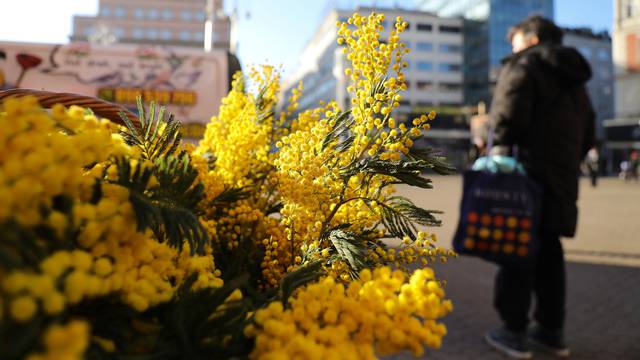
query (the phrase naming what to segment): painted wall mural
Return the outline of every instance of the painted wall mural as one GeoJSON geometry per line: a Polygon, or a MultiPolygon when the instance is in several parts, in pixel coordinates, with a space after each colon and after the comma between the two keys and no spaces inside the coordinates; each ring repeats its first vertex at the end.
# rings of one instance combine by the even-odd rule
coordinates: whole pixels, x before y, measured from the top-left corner
{"type": "Polygon", "coordinates": [[[212,115],[216,114],[221,99],[228,90],[228,68],[226,52],[220,51],[205,53],[198,49],[157,46],[120,45],[107,47],[93,46],[87,43],[75,43],[64,45],[0,42],[0,90],[18,87],[61,92],[67,92],[98,97],[131,108],[135,107],[135,100],[139,93],[145,101],[154,100],[167,106],[183,123],[202,124],[207,123],[212,115]]]}

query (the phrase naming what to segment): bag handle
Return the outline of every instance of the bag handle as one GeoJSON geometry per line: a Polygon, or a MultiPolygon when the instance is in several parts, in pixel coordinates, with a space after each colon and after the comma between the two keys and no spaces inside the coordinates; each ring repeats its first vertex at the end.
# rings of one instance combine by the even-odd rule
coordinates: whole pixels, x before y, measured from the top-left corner
{"type": "MultiPolygon", "coordinates": [[[[490,127],[488,132],[487,139],[487,156],[491,156],[491,151],[493,147],[495,133],[495,129],[494,127],[490,127]]],[[[515,144],[511,146],[511,156],[517,160],[519,160],[519,149],[518,145],[515,144]]]]}

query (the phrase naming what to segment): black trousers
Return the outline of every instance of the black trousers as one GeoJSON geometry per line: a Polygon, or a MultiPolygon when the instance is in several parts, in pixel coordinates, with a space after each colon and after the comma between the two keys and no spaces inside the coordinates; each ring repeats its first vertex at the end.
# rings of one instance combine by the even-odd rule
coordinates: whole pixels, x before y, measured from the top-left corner
{"type": "Polygon", "coordinates": [[[529,321],[529,314],[533,296],[535,299],[535,305],[534,318],[541,327],[550,331],[562,331],[565,317],[566,287],[566,276],[564,256],[562,246],[558,235],[546,234],[542,233],[539,250],[532,268],[522,268],[502,266],[497,273],[495,288],[494,305],[507,328],[515,332],[525,332],[529,321]]]}

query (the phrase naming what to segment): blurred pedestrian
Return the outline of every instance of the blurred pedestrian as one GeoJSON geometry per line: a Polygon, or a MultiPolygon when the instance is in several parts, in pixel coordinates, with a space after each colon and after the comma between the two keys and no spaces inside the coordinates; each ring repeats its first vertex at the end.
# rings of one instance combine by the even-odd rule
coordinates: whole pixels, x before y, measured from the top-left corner
{"type": "Polygon", "coordinates": [[[626,179],[630,180],[632,179],[638,181],[639,178],[638,175],[640,165],[640,161],[638,151],[633,151],[631,152],[628,164],[628,174],[626,178],[626,179]]]}
{"type": "Polygon", "coordinates": [[[471,164],[480,157],[486,155],[486,142],[488,131],[488,116],[486,113],[486,106],[484,102],[480,102],[478,105],[478,114],[470,118],[471,147],[469,154],[469,162],[471,164]]]}
{"type": "Polygon", "coordinates": [[[587,154],[586,161],[585,161],[587,169],[591,182],[592,187],[597,187],[597,181],[599,169],[599,156],[597,148],[591,148],[587,154]]]}
{"type": "Polygon", "coordinates": [[[531,358],[530,344],[559,356],[569,356],[569,350],[564,341],[566,282],[564,254],[559,236],[573,237],[576,231],[578,184],[581,163],[588,150],[594,146],[594,113],[584,85],[591,76],[591,70],[586,60],[575,49],[561,46],[563,31],[551,21],[539,16],[532,16],[514,26],[508,34],[514,54],[504,59],[489,114],[490,126],[494,132],[494,145],[492,155],[508,154],[514,147],[518,147],[518,158],[531,178],[540,184],[543,191],[541,227],[538,231],[539,249],[534,256],[533,267],[501,266],[496,277],[494,304],[503,322],[503,327],[488,332],[484,338],[490,345],[513,358],[531,358]],[[536,299],[534,317],[537,325],[528,331],[529,311],[534,293],[536,299]]]}

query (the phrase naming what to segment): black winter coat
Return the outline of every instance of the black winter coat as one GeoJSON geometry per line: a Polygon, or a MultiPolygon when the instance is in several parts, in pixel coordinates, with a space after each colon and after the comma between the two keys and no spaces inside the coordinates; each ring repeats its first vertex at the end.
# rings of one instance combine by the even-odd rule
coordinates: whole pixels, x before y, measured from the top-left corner
{"type": "Polygon", "coordinates": [[[495,149],[510,149],[517,144],[519,159],[525,167],[529,175],[540,184],[543,190],[543,202],[542,227],[545,231],[564,236],[573,237],[576,229],[577,217],[578,182],[580,163],[590,148],[594,146],[594,113],[584,84],[591,76],[590,66],[576,49],[550,44],[539,44],[505,58],[494,94],[489,116],[490,124],[495,130],[494,145],[499,145],[495,149]]]}

